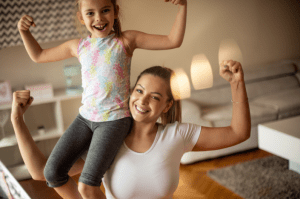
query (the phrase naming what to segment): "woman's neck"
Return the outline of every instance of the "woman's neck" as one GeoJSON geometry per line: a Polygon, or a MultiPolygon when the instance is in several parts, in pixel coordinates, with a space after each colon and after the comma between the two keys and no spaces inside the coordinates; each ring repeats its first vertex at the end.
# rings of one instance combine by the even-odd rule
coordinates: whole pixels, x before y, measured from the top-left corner
{"type": "Polygon", "coordinates": [[[157,130],[157,127],[156,122],[150,123],[142,123],[134,121],[133,124],[130,134],[131,134],[131,136],[143,137],[144,136],[149,136],[153,134],[156,134],[157,130]]]}

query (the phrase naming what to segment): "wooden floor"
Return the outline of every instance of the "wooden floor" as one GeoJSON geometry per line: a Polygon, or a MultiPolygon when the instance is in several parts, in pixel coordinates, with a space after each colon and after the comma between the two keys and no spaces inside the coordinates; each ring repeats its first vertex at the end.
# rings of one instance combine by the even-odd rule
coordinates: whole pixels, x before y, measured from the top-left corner
{"type": "MultiPolygon", "coordinates": [[[[207,176],[207,171],[236,164],[272,155],[272,154],[259,149],[255,149],[250,151],[210,160],[202,161],[201,162],[189,165],[181,165],[180,170],[180,178],[179,185],[174,195],[173,199],[207,199],[222,198],[226,199],[231,198],[242,199],[240,197],[214,181],[207,176]]],[[[46,186],[45,182],[36,181],[32,180],[26,180],[20,181],[20,183],[30,196],[33,199],[60,199],[61,197],[52,189],[46,186]]],[[[72,177],[77,183],[79,175],[72,177]]]]}

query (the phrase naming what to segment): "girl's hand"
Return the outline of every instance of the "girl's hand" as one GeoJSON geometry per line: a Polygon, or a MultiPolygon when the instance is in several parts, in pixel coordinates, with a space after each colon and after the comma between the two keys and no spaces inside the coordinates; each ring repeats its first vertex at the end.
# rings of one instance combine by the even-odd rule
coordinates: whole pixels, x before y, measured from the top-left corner
{"type": "Polygon", "coordinates": [[[18,25],[18,29],[21,31],[28,31],[30,27],[31,26],[36,27],[36,25],[33,20],[33,18],[27,15],[25,15],[19,20],[18,25]]]}
{"type": "Polygon", "coordinates": [[[28,108],[32,103],[34,98],[30,97],[30,91],[28,90],[21,90],[13,93],[13,98],[11,114],[11,120],[23,117],[24,114],[28,108]]]}
{"type": "Polygon", "coordinates": [[[187,4],[187,0],[163,0],[166,2],[170,2],[174,4],[175,5],[186,5],[187,4]]]}
{"type": "Polygon", "coordinates": [[[220,76],[221,76],[226,80],[231,83],[236,83],[242,81],[244,81],[244,76],[241,64],[239,62],[231,60],[225,60],[220,63],[220,72],[219,70],[220,76]]]}

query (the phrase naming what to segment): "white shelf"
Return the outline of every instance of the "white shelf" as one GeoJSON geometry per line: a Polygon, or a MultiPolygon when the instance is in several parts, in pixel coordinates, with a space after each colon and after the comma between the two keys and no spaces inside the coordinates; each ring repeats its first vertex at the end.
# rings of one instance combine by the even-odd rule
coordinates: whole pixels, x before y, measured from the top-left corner
{"type": "MultiPolygon", "coordinates": [[[[60,137],[63,133],[64,132],[61,132],[56,129],[52,129],[50,130],[45,132],[45,134],[41,135],[37,134],[37,132],[34,132],[32,136],[34,141],[40,141],[50,139],[56,138],[60,137]]],[[[16,135],[11,135],[6,137],[1,140],[0,141],[0,148],[12,146],[17,145],[16,135]]]]}
{"type": "MultiPolygon", "coordinates": [[[[32,104],[32,106],[41,104],[57,102],[65,100],[80,98],[81,96],[81,94],[71,95],[67,95],[65,89],[55,89],[54,92],[54,97],[52,98],[39,99],[35,99],[32,104]]],[[[0,104],[0,110],[6,110],[11,109],[12,103],[13,102],[8,102],[10,103],[0,104]]]]}
{"type": "MultiPolygon", "coordinates": [[[[33,106],[43,104],[54,103],[54,111],[55,125],[57,126],[51,129],[46,129],[46,130],[45,134],[41,135],[39,135],[36,130],[36,132],[31,132],[33,137],[34,141],[38,141],[56,138],[58,138],[63,134],[66,127],[65,126],[63,119],[63,114],[61,105],[61,101],[75,99],[81,98],[81,94],[71,95],[67,95],[65,91],[65,89],[58,89],[54,90],[54,97],[50,98],[40,99],[35,99],[32,104],[31,106],[33,106]]],[[[0,141],[0,148],[17,145],[17,141],[14,133],[10,133],[11,135],[6,137],[1,140],[0,141]]],[[[12,106],[12,105],[11,101],[10,103],[2,104],[0,106],[0,111],[3,110],[10,110],[12,106]]],[[[30,121],[30,115],[26,115],[25,121],[25,123],[28,118],[30,121]]]]}

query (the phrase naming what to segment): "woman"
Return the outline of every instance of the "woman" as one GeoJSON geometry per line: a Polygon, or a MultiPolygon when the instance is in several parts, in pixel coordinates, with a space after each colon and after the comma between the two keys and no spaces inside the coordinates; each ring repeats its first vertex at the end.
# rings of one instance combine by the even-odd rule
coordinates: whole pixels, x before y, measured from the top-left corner
{"type": "MultiPolygon", "coordinates": [[[[141,198],[171,198],[177,187],[179,180],[179,170],[180,160],[183,154],[188,151],[203,151],[220,149],[235,145],[244,141],[250,137],[250,131],[251,125],[249,107],[243,76],[242,65],[238,62],[229,60],[223,61],[220,65],[220,75],[231,84],[233,108],[233,113],[231,125],[226,127],[203,127],[192,124],[184,124],[180,123],[180,101],[175,101],[172,95],[170,85],[171,70],[163,67],[151,67],[142,72],[137,81],[130,98],[129,105],[133,120],[133,125],[131,130],[120,149],[116,157],[114,162],[104,176],[104,183],[107,198],[124,198],[128,199],[141,198]],[[161,117],[162,124],[157,123],[158,117],[161,117]]],[[[40,180],[44,180],[43,171],[46,162],[46,158],[39,150],[33,140],[23,120],[23,114],[33,101],[28,91],[16,91],[14,95],[11,118],[23,159],[33,179],[40,180]]],[[[80,172],[84,163],[80,158],[68,173],[74,175],[80,172]]],[[[81,198],[79,193],[72,193],[62,190],[60,195],[70,198],[81,198]]]]}

